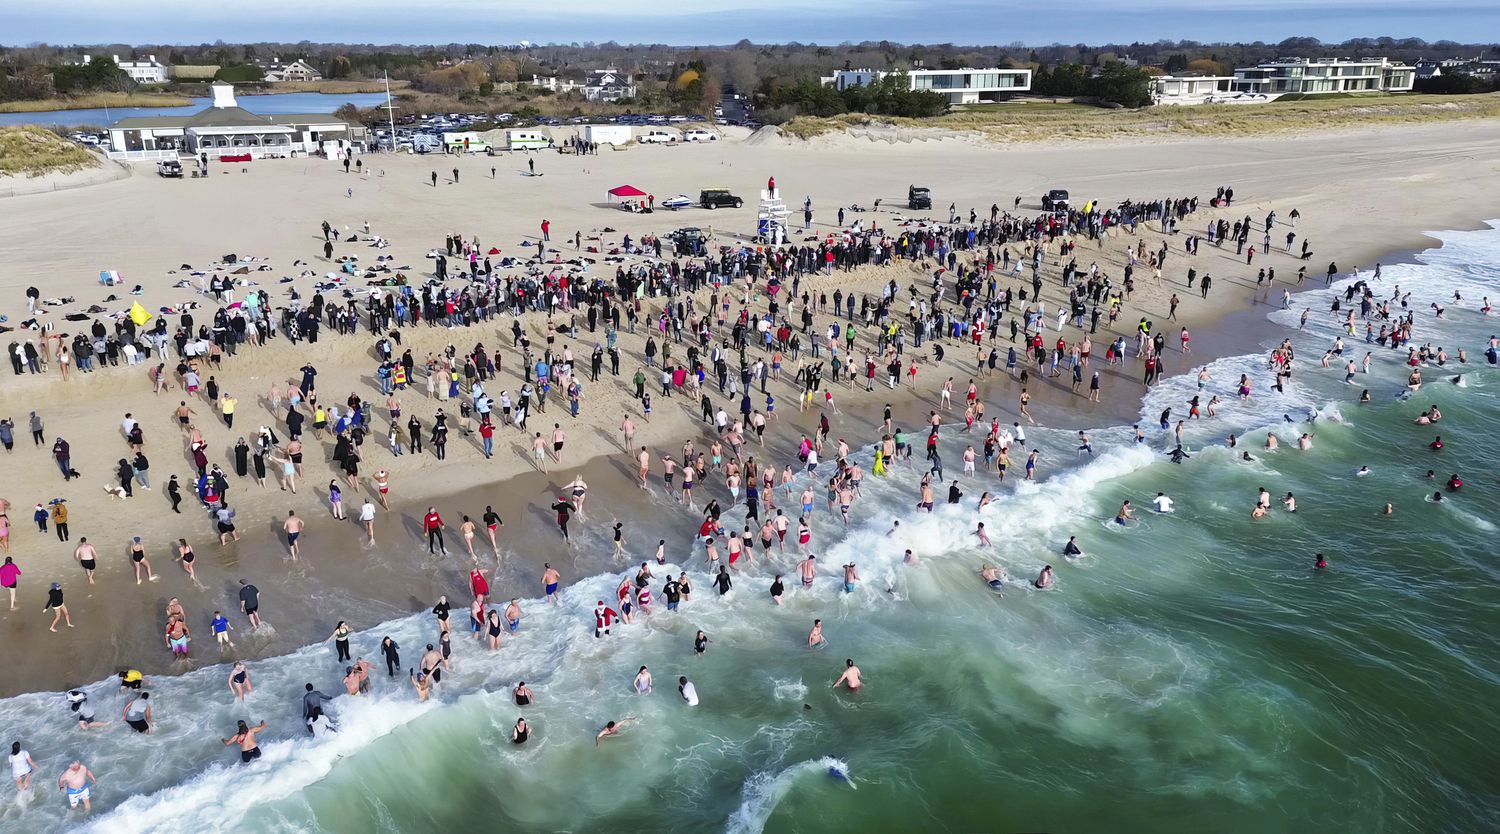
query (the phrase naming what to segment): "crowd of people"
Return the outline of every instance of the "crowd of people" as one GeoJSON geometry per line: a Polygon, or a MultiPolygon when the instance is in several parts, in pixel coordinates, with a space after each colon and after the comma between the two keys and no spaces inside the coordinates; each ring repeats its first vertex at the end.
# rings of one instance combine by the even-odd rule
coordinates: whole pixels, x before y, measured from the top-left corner
{"type": "MultiPolygon", "coordinates": [[[[286,306],[278,308],[266,289],[252,289],[238,305],[231,286],[215,283],[215,310],[157,315],[150,326],[117,316],[112,329],[100,319],[90,324],[91,337],[44,332],[40,343],[12,344],[15,373],[147,362],[156,394],[180,400],[170,407],[195,470],[190,505],[223,547],[239,539],[229,495],[238,478],[296,493],[298,480],[321,480],[330,461],[334,475],[322,493],[334,518],[344,518],[345,490],[359,495],[362,532],[375,542],[376,499],[387,512],[391,474],[365,459],[429,454],[445,460],[450,432],[479,436],[478,451],[491,458],[496,431],[513,431],[525,439],[538,469],[564,465],[567,433],[559,416],[551,429],[532,430],[527,422],[554,407],[584,418],[585,385],[615,384],[630,396],[636,410],[623,415],[621,449],[636,462],[641,488],[652,488],[658,471],[666,496],[693,509],[706,497],[698,538],[706,583],[721,597],[754,568],[769,581],[766,595],[779,606],[788,572],[803,589],[819,580],[812,522],[820,489],[831,517],[848,526],[862,496],[863,452],[872,454],[871,477],[889,477],[899,466],[911,467],[915,442],[886,405],[878,434],[852,444],[834,437],[834,384],[927,391],[938,406],[926,418],[917,510],[933,511],[935,489],[947,482],[942,452],[961,446],[962,480],[1003,482],[1015,458],[1024,459],[1024,479],[1035,480],[1042,452],[1025,441],[1029,379],[1071,374],[1074,394],[1099,400],[1100,372],[1090,367],[1094,334],[1126,316],[1138,270],[1160,285],[1169,256],[1167,238],[1180,233],[1198,209],[1197,198],[1127,201],[1107,210],[1095,202],[1027,217],[991,206],[988,219],[951,212],[948,223],[910,221],[885,229],[863,217],[830,231],[814,244],[714,250],[688,242],[624,235],[622,244],[601,254],[615,265],[613,279],[575,269],[585,255],[582,234],[574,235],[575,259],[547,258],[548,239],[525,264],[451,233],[433,250],[432,277],[415,286],[384,262],[357,288],[346,281],[322,286],[307,299],[290,289],[286,306]],[[212,462],[204,422],[221,422],[232,433],[238,402],[215,378],[242,350],[284,339],[317,343],[325,326],[342,337],[374,338],[373,389],[337,401],[319,390],[317,366],[307,361],[286,384],[266,392],[270,421],[233,444],[233,459],[212,462]],[[700,403],[707,440],[686,437],[681,449],[655,453],[636,442],[634,417],[649,421],[657,373],[662,396],[700,403]],[[1018,420],[987,419],[976,380],[1006,372],[1019,379],[1018,420]],[[1075,249],[1092,241],[1102,250],[1113,228],[1128,235],[1118,281],[1096,262],[1081,268],[1075,249]],[[799,411],[820,410],[817,429],[774,440],[766,451],[765,432],[783,426],[775,406],[795,396],[799,411]],[[876,292],[846,291],[847,284],[816,280],[861,267],[889,269],[876,292]],[[403,344],[413,328],[444,328],[450,342],[441,350],[422,352],[403,344]],[[968,369],[968,360],[947,352],[974,351],[964,402],[954,403],[954,376],[922,369],[968,369]],[[444,402],[426,422],[403,398],[444,402]],[[1163,236],[1154,252],[1139,234],[1153,220],[1163,236]],[[796,462],[772,463],[778,441],[795,450],[796,462]],[[962,408],[962,427],[949,430],[944,418],[962,408]],[[787,563],[786,534],[794,532],[795,556],[787,563]],[[462,331],[473,334],[471,348],[454,344],[462,331]],[[507,373],[521,382],[513,397],[507,373]]],[[[670,612],[692,599],[694,578],[687,571],[653,573],[650,559],[620,581],[613,598],[592,610],[594,634],[601,639],[650,615],[659,599],[670,612]]],[[[493,595],[473,543],[480,525],[464,515],[460,534],[474,565],[465,594],[474,644],[497,651],[525,617],[517,595],[493,595]]],[[[1107,338],[1105,365],[1146,364],[1146,385],[1160,376],[1170,348],[1190,354],[1186,327],[1172,345],[1145,314],[1130,332],[1107,338]]],[[[416,698],[427,701],[452,669],[451,607],[444,595],[433,607],[437,633],[407,673],[416,698]]],[[[376,666],[351,651],[351,640],[364,638],[343,620],[326,642],[334,642],[350,696],[371,692],[376,666]]],[[[128,413],[122,426],[130,456],[120,459],[119,489],[151,489],[142,426],[128,413]]],[[[165,610],[167,649],[185,659],[191,650],[190,616],[174,597],[165,610]]],[[[571,518],[583,518],[587,484],[579,476],[552,506],[565,540],[571,518]]],[[[308,682],[301,717],[315,735],[333,727],[323,707],[333,700],[308,682]]],[[[226,744],[248,764],[258,756],[257,727],[241,721],[226,744]]],[[[445,525],[436,507],[422,519],[429,551],[446,555],[445,525]]],[[[241,579],[238,600],[252,630],[262,627],[258,588],[241,579]]],[[[126,704],[125,724],[149,733],[152,719],[148,692],[126,704]]],[[[281,522],[290,559],[304,558],[298,548],[305,521],[293,508],[281,522]]],[[[215,610],[209,624],[222,655],[233,650],[228,617],[215,610]]],[[[138,582],[156,580],[139,537],[129,549],[138,582]]],[[[390,679],[401,671],[399,648],[388,635],[377,646],[390,679]]],[[[76,763],[63,778],[87,808],[89,773],[76,763]]],[[[65,479],[74,477],[71,445],[57,437],[50,449],[65,479]]],[[[236,699],[251,691],[249,666],[235,662],[228,686],[236,699]]],[[[81,536],[75,556],[92,584],[99,554],[81,536]]],[[[860,577],[852,560],[832,576],[845,594],[857,594],[860,577]]],[[[491,506],[481,517],[497,559],[502,521],[491,506]]],[[[551,605],[562,577],[549,564],[538,579],[551,605]]],[[[851,657],[833,686],[862,687],[861,673],[851,657]]],[[[72,626],[58,583],[52,583],[47,608],[72,626]]],[[[178,539],[176,560],[194,578],[194,552],[186,537],[178,539]]],[[[65,505],[41,512],[40,526],[60,515],[58,538],[68,541],[65,505]]],[[[0,576],[14,599],[20,569],[7,557],[0,576]]],[[[176,513],[182,503],[182,484],[175,474],[164,483],[176,513]]],[[[693,682],[681,677],[678,692],[689,706],[700,698],[693,682]]],[[[122,692],[150,683],[137,671],[122,673],[122,692]]],[[[34,412],[29,419],[37,447],[46,445],[45,424],[34,412]]],[[[1006,578],[986,563],[979,573],[987,584],[1000,588],[1006,578]]],[[[627,553],[620,523],[614,525],[615,556],[623,563],[627,553]]],[[[512,693],[518,707],[536,697],[523,681],[512,693]]],[[[1233,239],[1244,247],[1252,222],[1236,221],[1233,239]]],[[[1221,221],[1209,221],[1210,245],[1224,245],[1221,221]]],[[[512,732],[522,744],[536,731],[522,719],[512,732]]],[[[1049,588],[1056,581],[1050,564],[1031,585],[1049,588]]],[[[948,501],[964,500],[961,479],[951,479],[948,501]]],[[[8,549],[9,518],[0,512],[0,543],[8,549]]],[[[665,539],[654,548],[656,568],[667,565],[665,539]]],[[[701,656],[712,641],[701,630],[692,647],[701,656]]],[[[635,718],[608,722],[596,743],[635,718]]],[[[646,696],[652,685],[644,666],[635,689],[646,696]]],[[[1197,235],[1187,234],[1184,258],[1197,256],[1197,235]]],[[[12,447],[9,420],[0,422],[0,438],[12,447]]],[[[976,500],[981,511],[994,500],[987,490],[976,500]]],[[[71,703],[82,720],[88,696],[71,703]]],[[[1080,431],[1079,456],[1093,447],[1080,431]]],[[[976,532],[981,547],[989,542],[983,523],[976,532]]],[[[817,622],[809,646],[822,642],[817,622]]]]}

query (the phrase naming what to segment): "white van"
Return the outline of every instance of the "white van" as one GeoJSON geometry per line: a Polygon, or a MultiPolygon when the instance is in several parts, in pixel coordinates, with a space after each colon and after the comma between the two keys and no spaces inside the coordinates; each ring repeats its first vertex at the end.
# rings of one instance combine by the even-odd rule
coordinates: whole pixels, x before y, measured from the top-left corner
{"type": "Polygon", "coordinates": [[[507,142],[509,150],[534,149],[545,149],[552,144],[550,136],[541,130],[531,129],[512,129],[506,131],[507,142]]]}

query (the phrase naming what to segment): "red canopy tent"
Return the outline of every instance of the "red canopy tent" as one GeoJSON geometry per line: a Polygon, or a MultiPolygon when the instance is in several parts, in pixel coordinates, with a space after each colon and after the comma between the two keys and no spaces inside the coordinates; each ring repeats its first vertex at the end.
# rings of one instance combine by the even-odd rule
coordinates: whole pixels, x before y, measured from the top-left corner
{"type": "Polygon", "coordinates": [[[647,196],[646,192],[640,190],[630,185],[622,185],[607,192],[610,201],[625,198],[638,198],[647,196]]]}

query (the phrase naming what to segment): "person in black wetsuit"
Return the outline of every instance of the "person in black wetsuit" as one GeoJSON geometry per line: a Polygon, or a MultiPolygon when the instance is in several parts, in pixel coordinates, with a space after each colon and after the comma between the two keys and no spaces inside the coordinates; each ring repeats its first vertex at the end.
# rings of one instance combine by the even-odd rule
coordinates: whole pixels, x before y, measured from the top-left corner
{"type": "Polygon", "coordinates": [[[388,636],[382,639],[380,649],[385,659],[390,677],[394,677],[401,664],[399,653],[399,646],[388,636]]]}
{"type": "Polygon", "coordinates": [[[512,734],[512,742],[518,744],[523,744],[529,739],[530,729],[524,718],[518,718],[512,734]]]}
{"type": "Polygon", "coordinates": [[[570,540],[568,529],[567,527],[573,507],[565,497],[559,496],[559,500],[550,507],[557,513],[557,522],[565,540],[570,540]]]}

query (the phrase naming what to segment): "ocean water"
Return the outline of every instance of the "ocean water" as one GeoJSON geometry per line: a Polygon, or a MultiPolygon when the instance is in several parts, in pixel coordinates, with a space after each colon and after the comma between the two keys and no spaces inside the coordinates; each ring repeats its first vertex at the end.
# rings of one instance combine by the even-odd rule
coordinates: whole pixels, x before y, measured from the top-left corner
{"type": "MultiPolygon", "coordinates": [[[[213,99],[206,97],[192,97],[190,106],[178,107],[132,107],[45,111],[21,113],[0,113],[0,126],[28,124],[72,126],[90,124],[107,128],[115,122],[128,117],[192,115],[210,106],[213,99]]],[[[383,106],[387,100],[385,93],[341,94],[301,93],[238,96],[237,104],[252,113],[269,114],[330,113],[343,103],[351,103],[361,108],[383,106]]]]}
{"type": "MultiPolygon", "coordinates": [[[[1078,459],[1074,434],[1028,430],[1028,441],[1043,451],[1039,482],[963,478],[964,502],[915,512],[918,468],[868,477],[848,528],[828,514],[820,490],[812,523],[822,576],[809,591],[790,580],[784,606],[772,605],[763,560],[721,598],[709,587],[700,550],[688,551],[698,516],[658,495],[653,513],[627,522],[627,541],[669,539],[676,569],[688,570],[696,592],[677,612],[657,612],[595,640],[590,612],[622,575],[603,574],[566,587],[559,606],[524,599],[527,616],[498,653],[473,645],[455,611],[455,667],[433,702],[418,704],[404,678],[390,682],[381,667],[373,697],[337,699],[338,732],[315,740],[302,731],[297,710],[303,682],[341,692],[332,647],[312,647],[251,666],[255,691],[243,704],[231,700],[227,666],[156,682],[156,732],[149,738],[117,726],[124,700],[107,680],[89,688],[100,716],[117,725],[85,734],[74,728],[61,694],[33,693],[0,702],[0,721],[42,767],[34,797],[0,803],[0,831],[450,832],[454,830],[740,832],[967,831],[1319,832],[1490,831],[1500,828],[1499,378],[1482,354],[1494,323],[1477,313],[1481,296],[1500,299],[1500,230],[1443,233],[1444,247],[1385,270],[1377,295],[1401,286],[1418,310],[1416,341],[1443,345],[1454,359],[1444,368],[1423,368],[1428,384],[1403,400],[1405,355],[1346,336],[1346,355],[1373,350],[1371,372],[1349,385],[1319,359],[1339,332],[1326,310],[1347,281],[1303,294],[1292,311],[1271,313],[1298,350],[1296,371],[1284,394],[1273,393],[1263,353],[1214,362],[1207,391],[1224,401],[1216,420],[1195,421],[1184,432],[1193,458],[1173,466],[1163,453],[1176,441],[1155,427],[1163,407],[1186,416],[1186,400],[1198,391],[1194,374],[1159,384],[1141,403],[1148,442],[1134,444],[1129,426],[1090,431],[1096,456],[1078,459]],[[100,779],[93,817],[83,822],[49,786],[71,758],[81,757],[100,779]],[[263,758],[247,767],[219,741],[239,718],[271,725],[262,736],[263,758]],[[1299,511],[1251,519],[1260,486],[1278,498],[1293,491],[1299,511]],[[830,690],[848,657],[861,666],[867,687],[857,694],[830,690]],[[1002,598],[977,578],[982,561],[1004,567],[1012,578],[1002,598]],[[637,697],[629,686],[638,666],[648,665],[656,691],[637,697]],[[684,707],[674,688],[679,674],[697,686],[701,705],[684,707]],[[507,692],[520,679],[537,693],[530,708],[515,708],[507,692]],[[596,748],[592,738],[608,719],[638,718],[596,748]],[[510,727],[523,715],[534,728],[525,746],[509,743],[510,727]],[[837,566],[855,560],[862,578],[846,595],[837,566]],[[1242,403],[1233,392],[1241,372],[1253,377],[1255,396],[1242,403]],[[1059,581],[1046,591],[1027,583],[1048,563],[1059,581]],[[1436,427],[1412,423],[1421,410],[1437,405],[1445,417],[1436,427]],[[1113,525],[1121,501],[1132,500],[1139,522],[1113,525]],[[822,619],[828,646],[808,650],[806,635],[822,619]],[[1157,491],[1176,499],[1176,513],[1149,511],[1157,491]],[[714,641],[702,659],[691,653],[696,629],[714,641]],[[1074,561],[1059,554],[1069,535],[1086,554],[1074,561]],[[993,546],[982,548],[972,531],[984,520],[993,546]],[[976,515],[976,498],[991,490],[996,503],[976,515]],[[1457,493],[1441,485],[1452,472],[1466,481],[1457,493]],[[1263,449],[1268,430],[1284,441],[1276,452],[1263,449]],[[1295,330],[1303,306],[1314,310],[1306,330],[1295,330]],[[1297,450],[1295,439],[1312,433],[1312,450],[1297,450]],[[1245,439],[1232,453],[1223,440],[1231,433],[1245,439]],[[1428,303],[1443,302],[1445,319],[1434,319],[1428,303]],[[911,547],[924,565],[901,564],[911,547]]],[[[407,617],[358,634],[354,650],[373,660],[381,636],[393,636],[410,666],[437,631],[430,615],[407,617]]],[[[950,480],[968,439],[947,428],[942,445],[950,480]]],[[[590,499],[591,516],[608,515],[604,496],[590,499]]]]}

